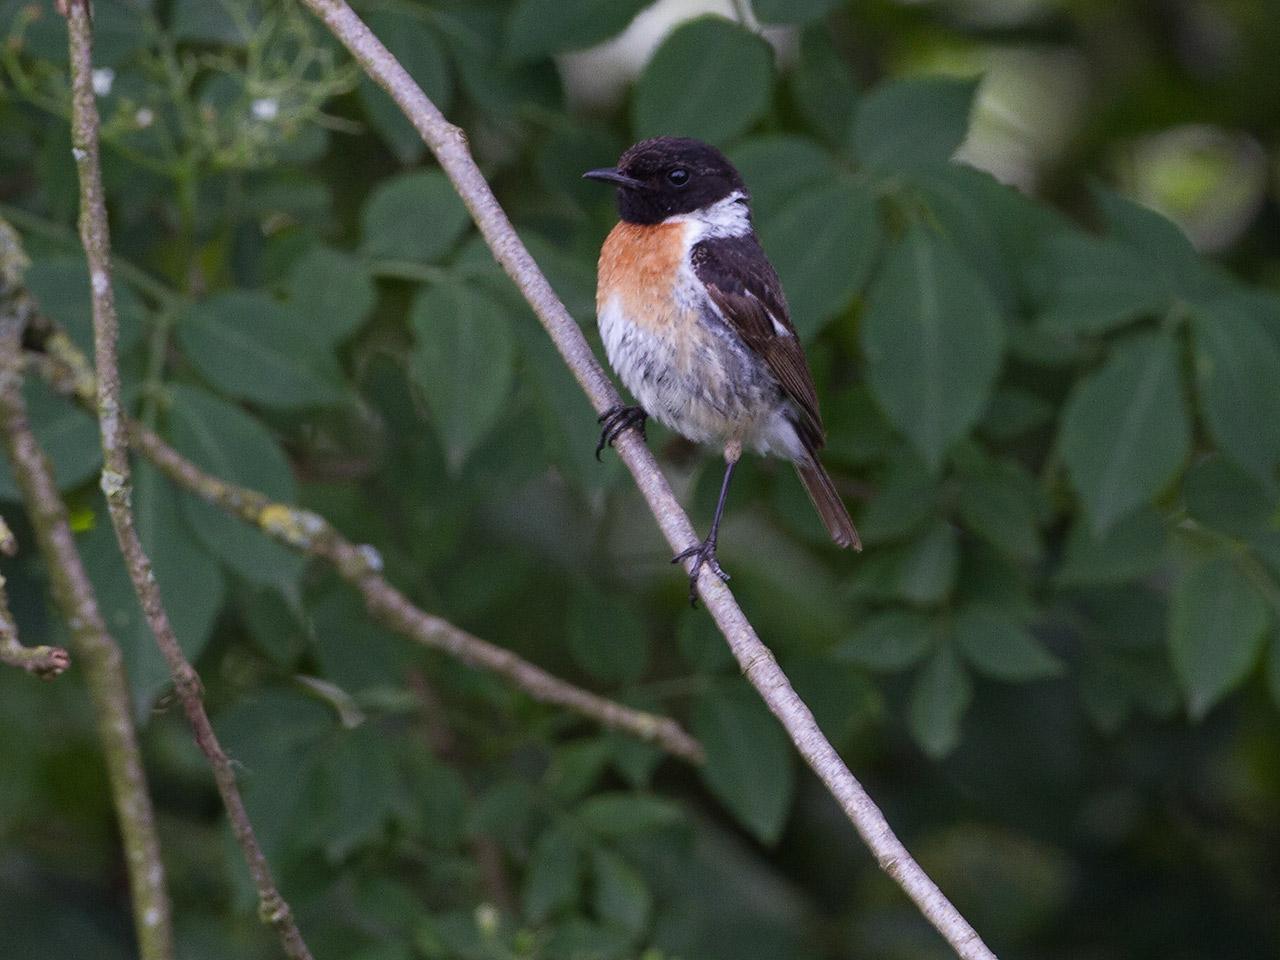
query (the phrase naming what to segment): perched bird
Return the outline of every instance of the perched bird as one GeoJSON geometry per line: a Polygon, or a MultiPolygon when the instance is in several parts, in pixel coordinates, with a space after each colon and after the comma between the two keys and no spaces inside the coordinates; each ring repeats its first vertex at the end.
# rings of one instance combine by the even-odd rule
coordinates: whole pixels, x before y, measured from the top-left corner
{"type": "Polygon", "coordinates": [[[673,563],[691,557],[690,596],[696,603],[696,583],[703,564],[727,581],[716,555],[718,531],[732,474],[744,448],[790,459],[835,544],[862,549],[856,530],[817,454],[826,441],[815,388],[778,279],[753,230],[748,192],[739,173],[718,149],[694,139],[660,137],[639,142],[624,152],[616,167],[588,171],[583,177],[615,185],[620,221],[604,242],[598,266],[597,317],[608,361],[640,405],[615,407],[600,418],[603,428],[596,456],[626,428],[642,429],[648,415],[695,443],[714,444],[722,448],[727,466],[709,535],[702,543],[678,555],[673,563]]]}

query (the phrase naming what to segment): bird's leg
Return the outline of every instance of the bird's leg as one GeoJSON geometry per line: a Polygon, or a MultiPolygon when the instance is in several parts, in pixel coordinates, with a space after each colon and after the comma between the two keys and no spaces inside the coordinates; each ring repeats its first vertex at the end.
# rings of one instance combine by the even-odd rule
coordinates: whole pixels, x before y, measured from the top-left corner
{"type": "Polygon", "coordinates": [[[602,431],[595,450],[596,459],[601,461],[601,454],[606,446],[612,446],[617,437],[626,429],[634,426],[638,429],[642,439],[646,439],[645,425],[648,415],[642,407],[619,404],[607,410],[597,418],[602,425],[602,431]]]}
{"type": "Polygon", "coordinates": [[[729,486],[740,452],[740,446],[736,444],[726,448],[726,467],[718,500],[709,534],[701,543],[682,552],[672,559],[673,564],[692,556],[693,563],[689,571],[689,588],[691,605],[696,608],[698,578],[703,565],[708,565],[712,572],[723,581],[727,581],[731,578],[722,568],[717,560],[716,553],[719,527],[726,503],[729,486]]]}

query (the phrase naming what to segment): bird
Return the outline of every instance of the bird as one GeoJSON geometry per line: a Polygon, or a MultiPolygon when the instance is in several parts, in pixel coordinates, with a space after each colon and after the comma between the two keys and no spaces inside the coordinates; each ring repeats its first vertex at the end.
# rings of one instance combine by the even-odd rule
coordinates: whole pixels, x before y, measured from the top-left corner
{"type": "Polygon", "coordinates": [[[628,428],[643,434],[649,416],[693,442],[721,448],[726,466],[708,537],[673,558],[673,564],[689,558],[690,601],[696,606],[699,574],[704,565],[725,582],[730,578],[717,560],[718,533],[734,471],[744,449],[790,460],[834,543],[861,551],[860,538],[835,486],[818,458],[826,437],[815,388],[778,276],[758,240],[752,221],[749,192],[739,172],[720,150],[696,139],[664,136],[640,141],[623,152],[615,167],[589,170],[582,177],[614,186],[620,220],[604,240],[598,263],[596,318],[609,364],[639,404],[614,406],[599,417],[602,428],[596,456],[628,428]]]}

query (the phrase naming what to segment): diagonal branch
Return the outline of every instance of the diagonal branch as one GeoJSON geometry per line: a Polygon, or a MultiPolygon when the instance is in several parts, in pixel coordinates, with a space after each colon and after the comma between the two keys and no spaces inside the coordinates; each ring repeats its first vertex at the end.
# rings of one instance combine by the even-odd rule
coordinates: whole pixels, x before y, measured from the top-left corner
{"type": "MultiPolygon", "coordinates": [[[[306,555],[329,562],[348,583],[360,593],[370,614],[389,628],[430,649],[440,650],[469,664],[498,674],[538,701],[570,709],[609,728],[631,734],[693,764],[704,762],[703,747],[673,719],[631,708],[568,683],[506,649],[470,634],[440,617],[422,611],[383,577],[378,553],[368,546],[353,544],[322,517],[304,509],[270,500],[263,494],[206,473],[167,444],[158,434],[134,420],[125,420],[130,445],[160,469],[169,480],[216,507],[256,527],[279,542],[306,555]]],[[[54,388],[91,406],[96,390],[93,372],[85,357],[64,332],[49,328],[41,340],[46,375],[54,388]]]]}
{"type": "Polygon", "coordinates": [[[236,839],[244,854],[258,894],[260,917],[275,926],[286,954],[294,960],[311,960],[311,955],[287,905],[274,884],[268,864],[248,818],[230,760],[221,747],[203,705],[200,679],[178,644],[147,557],[135,529],[131,505],[131,480],[117,357],[118,324],[111,281],[110,237],[99,159],[99,120],[92,84],[92,35],[90,0],[70,0],[62,5],[68,21],[72,95],[72,144],[80,185],[80,235],[89,265],[97,377],[97,408],[104,458],[101,483],[114,531],[144,615],[165,659],[197,743],[209,762],[236,839]]]}
{"type": "MultiPolygon", "coordinates": [[[[586,339],[526,249],[471,156],[464,132],[450,123],[344,0],[303,0],[359,62],[369,76],[390,94],[432,151],[463,200],[493,254],[520,289],[599,414],[620,402],[618,394],[597,362],[586,339]]],[[[813,716],[741,610],[728,587],[704,567],[698,583],[700,595],[728,643],[743,672],[784,727],[795,746],[841,806],[882,867],[908,895],[959,956],[968,960],[994,960],[994,955],[902,845],[879,810],[818,727],[813,716]]],[[[673,551],[680,553],[698,542],[693,529],[650,452],[633,432],[626,432],[616,445],[673,551]]]]}
{"type": "Polygon", "coordinates": [[[21,337],[31,305],[19,283],[26,261],[12,230],[0,220],[0,434],[49,575],[53,599],[69,627],[77,659],[91,696],[126,862],[140,960],[172,960],[174,952],[170,904],[153,811],[133,719],[132,706],[120,648],[107,631],[89,579],[76,549],[65,506],[57,492],[50,464],[31,431],[22,390],[21,337]]]}

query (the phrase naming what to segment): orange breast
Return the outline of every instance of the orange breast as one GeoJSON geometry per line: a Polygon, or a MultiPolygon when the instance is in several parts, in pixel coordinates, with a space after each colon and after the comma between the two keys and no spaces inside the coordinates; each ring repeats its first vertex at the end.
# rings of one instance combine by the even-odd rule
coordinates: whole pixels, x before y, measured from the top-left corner
{"type": "Polygon", "coordinates": [[[644,327],[666,327],[684,318],[673,297],[675,283],[684,251],[684,223],[642,225],[620,222],[610,233],[602,248],[598,273],[597,308],[601,310],[611,297],[618,296],[623,309],[632,322],[644,327]]]}

